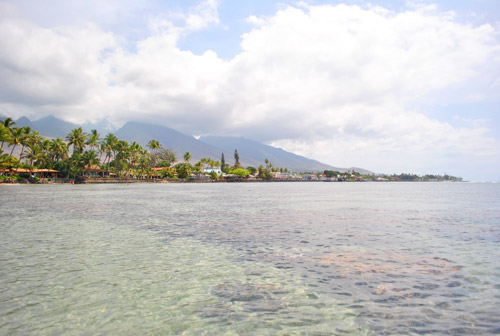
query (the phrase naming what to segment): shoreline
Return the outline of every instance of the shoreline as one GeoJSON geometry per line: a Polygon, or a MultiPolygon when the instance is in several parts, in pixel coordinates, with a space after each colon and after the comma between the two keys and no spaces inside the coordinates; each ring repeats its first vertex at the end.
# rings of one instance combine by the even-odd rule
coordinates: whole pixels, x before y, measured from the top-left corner
{"type": "Polygon", "coordinates": [[[32,182],[26,181],[20,182],[0,182],[0,186],[12,186],[35,185],[81,185],[104,184],[186,184],[201,184],[224,183],[291,183],[295,182],[300,183],[367,183],[405,183],[403,182],[416,183],[420,182],[425,183],[454,183],[458,182],[469,183],[469,181],[337,181],[315,180],[246,180],[189,180],[167,179],[150,179],[146,180],[130,179],[96,180],[93,179],[81,181],[77,181],[65,179],[60,179],[60,181],[44,181],[32,182]]]}

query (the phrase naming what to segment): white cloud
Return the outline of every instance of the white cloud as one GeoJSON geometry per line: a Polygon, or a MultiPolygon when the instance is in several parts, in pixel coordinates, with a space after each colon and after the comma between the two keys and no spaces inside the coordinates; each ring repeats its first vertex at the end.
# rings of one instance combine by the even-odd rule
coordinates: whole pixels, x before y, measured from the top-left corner
{"type": "Polygon", "coordinates": [[[150,20],[150,29],[157,34],[167,34],[177,39],[183,35],[198,31],[203,30],[211,26],[216,26],[220,23],[218,13],[219,0],[204,0],[197,5],[191,8],[186,12],[173,12],[165,14],[161,13],[150,20]]]}
{"type": "Polygon", "coordinates": [[[80,29],[61,28],[51,29],[42,28],[26,21],[4,18],[0,19],[0,39],[1,43],[0,56],[1,63],[0,70],[0,98],[2,104],[15,104],[32,107],[33,113],[46,107],[55,106],[66,106],[73,107],[79,104],[87,104],[89,90],[105,80],[106,70],[102,60],[106,49],[115,47],[116,43],[112,34],[105,33],[93,25],[80,29]]]}
{"type": "Polygon", "coordinates": [[[329,157],[333,163],[338,155],[346,151],[373,152],[388,151],[392,153],[425,152],[448,152],[490,155],[498,154],[498,142],[487,137],[488,130],[483,128],[458,129],[445,122],[440,122],[411,108],[412,104],[422,103],[428,95],[482,76],[481,70],[498,72],[499,62],[493,63],[498,51],[497,32],[489,25],[474,27],[457,24],[448,13],[441,14],[428,7],[402,13],[365,9],[354,6],[311,6],[306,10],[290,7],[269,18],[251,19],[257,27],[243,37],[244,52],[233,60],[235,71],[241,72],[234,84],[235,91],[244,92],[240,114],[244,116],[241,123],[242,128],[261,126],[260,132],[275,135],[274,144],[320,158],[329,157]],[[489,63],[489,70],[482,67],[489,63]]]}
{"type": "Polygon", "coordinates": [[[459,23],[451,12],[442,13],[432,6],[414,6],[404,12],[394,12],[382,8],[339,5],[312,6],[302,3],[297,7],[285,7],[270,17],[249,17],[254,28],[242,36],[242,53],[226,62],[209,50],[200,56],[179,49],[177,42],[185,34],[219,24],[216,1],[208,0],[184,13],[159,15],[151,22],[155,32],[148,38],[138,42],[134,51],[128,50],[117,36],[90,25],[80,28],[61,27],[44,28],[9,14],[0,21],[0,99],[0,113],[12,115],[48,113],[83,122],[106,118],[118,125],[132,118],[158,122],[194,134],[227,134],[247,136],[270,142],[332,164],[365,166],[376,170],[396,156],[415,165],[414,158],[442,157],[448,154],[493,156],[498,155],[499,142],[491,137],[487,128],[473,123],[467,128],[452,126],[452,121],[439,121],[428,111],[421,113],[418,106],[480,99],[498,99],[493,88],[500,75],[499,29],[490,25],[474,26],[459,23]]]}

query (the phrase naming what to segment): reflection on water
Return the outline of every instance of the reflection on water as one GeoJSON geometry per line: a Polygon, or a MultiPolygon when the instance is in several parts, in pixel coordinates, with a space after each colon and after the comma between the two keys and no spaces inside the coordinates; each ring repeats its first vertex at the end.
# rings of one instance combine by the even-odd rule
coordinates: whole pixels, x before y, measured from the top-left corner
{"type": "Polygon", "coordinates": [[[59,334],[63,333],[162,334],[297,334],[500,334],[500,319],[497,315],[500,304],[500,186],[491,184],[403,183],[289,183],[283,184],[262,183],[258,184],[216,184],[54,186],[0,187],[2,222],[0,226],[0,334],[59,334]]]}

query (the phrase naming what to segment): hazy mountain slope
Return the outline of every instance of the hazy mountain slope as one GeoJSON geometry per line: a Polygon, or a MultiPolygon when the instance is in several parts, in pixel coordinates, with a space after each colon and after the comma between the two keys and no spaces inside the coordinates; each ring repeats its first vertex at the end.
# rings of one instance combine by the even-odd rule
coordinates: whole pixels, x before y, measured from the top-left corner
{"type": "Polygon", "coordinates": [[[157,140],[166,148],[171,148],[177,154],[177,158],[180,162],[185,152],[190,152],[193,162],[205,157],[211,158],[215,160],[219,160],[221,155],[221,150],[200,141],[191,136],[185,135],[172,129],[163,126],[146,124],[135,122],[127,122],[123,127],[118,130],[115,134],[118,138],[130,142],[135,141],[139,143],[143,146],[146,146],[149,141],[153,139],[157,140]]]}
{"type": "Polygon", "coordinates": [[[265,165],[266,157],[274,166],[281,167],[286,167],[293,170],[315,172],[325,170],[334,170],[345,171],[345,169],[334,167],[281,149],[270,146],[251,140],[239,137],[228,137],[209,136],[205,137],[201,137],[200,140],[211,145],[222,149],[225,154],[226,162],[230,164],[234,164],[234,150],[237,148],[241,163],[244,167],[250,165],[256,167],[260,165],[265,165]]]}
{"type": "MultiPolygon", "coordinates": [[[[13,126],[18,127],[23,127],[28,126],[37,131],[42,135],[48,137],[55,138],[59,137],[64,139],[71,130],[75,128],[82,127],[85,132],[89,133],[91,129],[98,129],[98,130],[103,138],[107,132],[103,129],[109,129],[110,127],[108,123],[104,121],[100,123],[96,124],[87,124],[83,125],[83,126],[64,121],[53,116],[48,116],[38,120],[32,121],[24,116],[14,121],[17,123],[13,126]]],[[[0,120],[4,120],[4,117],[0,116],[0,120]]]]}
{"type": "Polygon", "coordinates": [[[62,120],[52,116],[48,116],[33,122],[34,128],[40,132],[40,134],[55,138],[59,137],[64,139],[67,135],[72,129],[80,127],[80,125],[75,124],[68,122],[62,120]]]}
{"type": "Polygon", "coordinates": [[[15,127],[23,127],[28,126],[33,129],[38,131],[40,135],[54,138],[59,137],[64,139],[71,129],[79,127],[78,125],[67,122],[51,116],[46,117],[35,121],[31,121],[31,120],[24,116],[15,121],[15,127]]]}
{"type": "MultiPolygon", "coordinates": [[[[14,127],[25,127],[27,126],[33,129],[34,128],[35,128],[34,124],[31,120],[24,116],[16,120],[15,121],[14,127]]],[[[4,118],[1,119],[4,120],[4,118]]]]}

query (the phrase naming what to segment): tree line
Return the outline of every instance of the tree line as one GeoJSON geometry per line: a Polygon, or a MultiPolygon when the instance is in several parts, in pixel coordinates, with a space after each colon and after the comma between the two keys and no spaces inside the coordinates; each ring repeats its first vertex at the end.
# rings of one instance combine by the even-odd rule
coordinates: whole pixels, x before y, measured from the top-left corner
{"type": "Polygon", "coordinates": [[[462,181],[462,177],[457,177],[446,174],[442,175],[434,174],[428,174],[420,176],[420,175],[404,173],[398,174],[383,174],[371,175],[361,174],[353,170],[345,172],[341,172],[329,170],[325,170],[324,172],[316,174],[320,177],[322,175],[329,178],[333,177],[343,181],[354,181],[360,179],[367,181],[387,180],[388,181],[450,181],[457,182],[462,181]]]}

